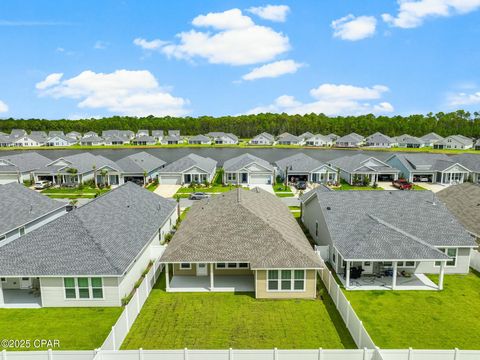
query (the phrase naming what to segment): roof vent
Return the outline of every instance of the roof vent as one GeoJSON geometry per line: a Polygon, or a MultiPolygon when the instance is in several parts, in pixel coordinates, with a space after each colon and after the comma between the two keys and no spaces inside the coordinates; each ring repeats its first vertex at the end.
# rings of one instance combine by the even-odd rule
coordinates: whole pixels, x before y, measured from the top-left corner
{"type": "Polygon", "coordinates": [[[332,209],[330,208],[332,207],[328,206],[325,208],[330,211],[332,209]]]}

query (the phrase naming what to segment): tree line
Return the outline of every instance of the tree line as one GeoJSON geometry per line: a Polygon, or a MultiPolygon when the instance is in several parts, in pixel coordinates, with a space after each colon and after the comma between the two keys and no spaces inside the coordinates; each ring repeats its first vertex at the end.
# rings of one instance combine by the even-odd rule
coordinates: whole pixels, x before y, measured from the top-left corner
{"type": "Polygon", "coordinates": [[[422,136],[430,132],[435,132],[442,136],[458,134],[474,138],[480,138],[480,112],[471,113],[461,110],[447,113],[440,112],[435,114],[400,116],[376,116],[372,114],[356,116],[343,116],[331,117],[321,114],[292,115],[267,113],[255,115],[227,116],[215,117],[208,116],[192,117],[158,117],[152,116],[142,117],[115,116],[98,119],[69,120],[65,119],[56,120],[36,119],[8,119],[0,120],[0,131],[8,133],[14,128],[29,131],[45,131],[60,130],[66,132],[75,131],[83,133],[90,131],[100,133],[104,130],[116,129],[137,131],[141,129],[156,130],[164,130],[173,129],[180,130],[182,135],[190,135],[203,134],[210,132],[230,132],[242,138],[250,138],[262,132],[266,132],[276,135],[286,132],[298,135],[305,132],[326,134],[333,133],[341,136],[353,132],[366,136],[378,132],[391,136],[397,136],[405,133],[415,136],[422,136]]]}

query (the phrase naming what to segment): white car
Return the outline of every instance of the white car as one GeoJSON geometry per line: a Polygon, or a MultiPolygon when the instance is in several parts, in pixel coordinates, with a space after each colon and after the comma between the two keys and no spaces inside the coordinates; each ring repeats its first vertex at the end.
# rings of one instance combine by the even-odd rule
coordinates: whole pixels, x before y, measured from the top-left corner
{"type": "Polygon", "coordinates": [[[50,181],[42,180],[34,183],[34,188],[38,190],[49,188],[51,184],[50,181]]]}

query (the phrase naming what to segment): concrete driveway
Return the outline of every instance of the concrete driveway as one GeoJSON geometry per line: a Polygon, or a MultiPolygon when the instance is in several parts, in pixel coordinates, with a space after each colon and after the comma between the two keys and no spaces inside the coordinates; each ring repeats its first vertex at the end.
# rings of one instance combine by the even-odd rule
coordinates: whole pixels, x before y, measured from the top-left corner
{"type": "Polygon", "coordinates": [[[440,191],[450,186],[450,185],[437,184],[437,183],[434,184],[426,182],[415,182],[414,184],[418,185],[422,187],[435,193],[440,191]]]}
{"type": "Polygon", "coordinates": [[[180,189],[181,185],[180,185],[160,184],[154,192],[156,194],[166,198],[172,198],[176,192],[180,189]]]}
{"type": "Polygon", "coordinates": [[[399,189],[393,186],[391,182],[378,182],[377,185],[383,189],[386,190],[390,191],[393,190],[399,190],[399,189]]]}
{"type": "Polygon", "coordinates": [[[274,194],[273,188],[272,185],[260,184],[255,184],[249,185],[249,188],[252,189],[256,187],[260,188],[261,189],[270,193],[274,194]]]}

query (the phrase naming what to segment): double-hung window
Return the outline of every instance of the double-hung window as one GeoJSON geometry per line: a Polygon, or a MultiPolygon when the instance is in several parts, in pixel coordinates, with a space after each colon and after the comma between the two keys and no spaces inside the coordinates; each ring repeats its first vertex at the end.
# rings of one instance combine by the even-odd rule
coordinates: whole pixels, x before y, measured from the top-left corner
{"type": "Polygon", "coordinates": [[[305,270],[268,270],[268,277],[267,281],[268,291],[305,291],[305,270]]]}
{"type": "Polygon", "coordinates": [[[70,277],[70,278],[63,278],[64,286],[64,293],[66,299],[79,299],[83,300],[94,299],[103,299],[103,279],[99,277],[94,277],[90,278],[86,277],[75,278],[70,277]]]}
{"type": "MultiPolygon", "coordinates": [[[[457,262],[458,249],[456,248],[439,248],[438,250],[445,253],[445,254],[451,258],[451,259],[446,262],[446,266],[451,267],[455,267],[457,262]]],[[[441,262],[440,261],[436,261],[435,264],[435,266],[440,266],[441,262]]]]}

